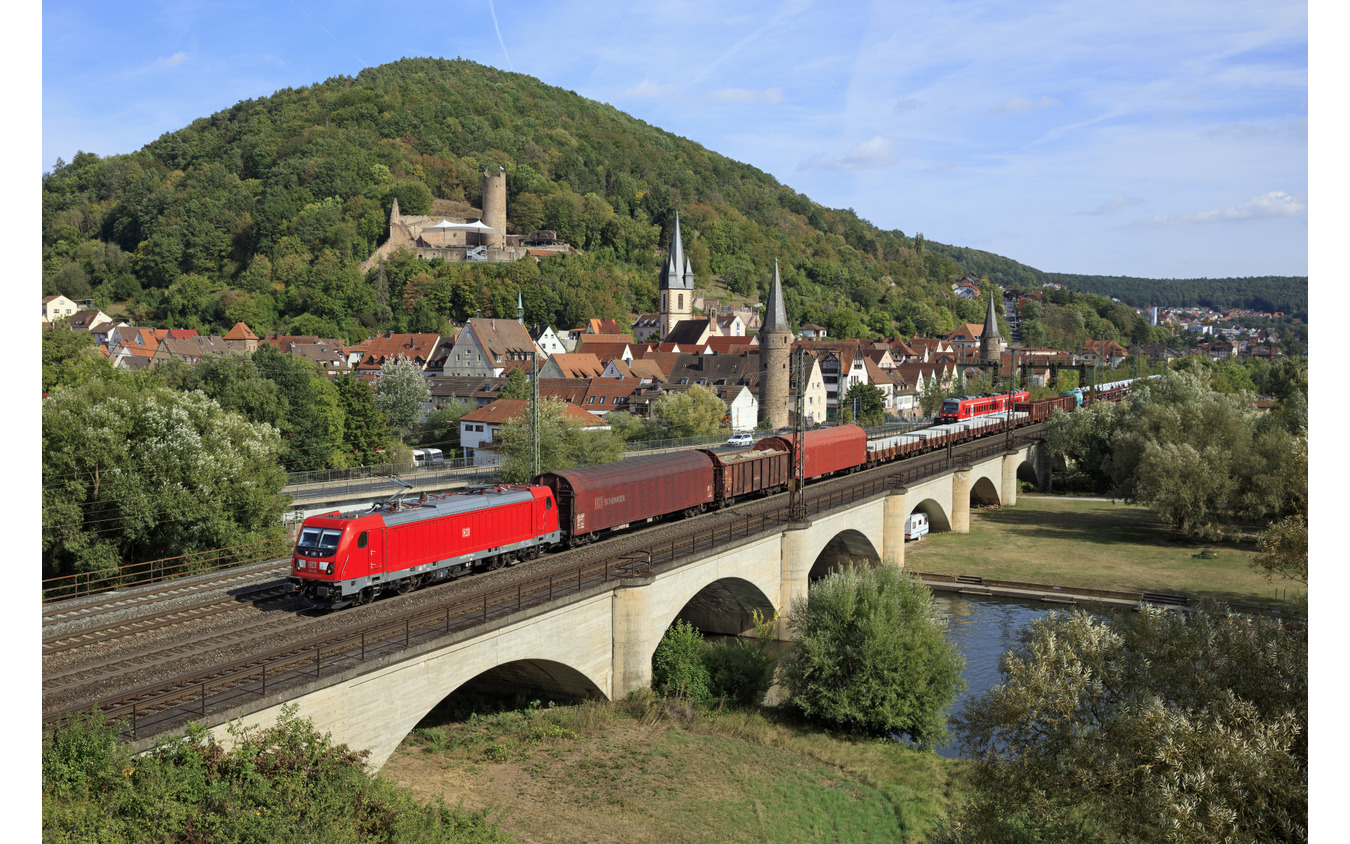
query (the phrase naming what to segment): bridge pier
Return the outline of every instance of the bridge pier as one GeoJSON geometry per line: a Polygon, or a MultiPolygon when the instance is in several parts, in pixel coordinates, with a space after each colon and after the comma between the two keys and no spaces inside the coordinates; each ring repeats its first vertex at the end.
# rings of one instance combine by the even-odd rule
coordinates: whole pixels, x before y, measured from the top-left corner
{"type": "Polygon", "coordinates": [[[791,611],[794,599],[798,597],[805,599],[808,593],[810,568],[815,556],[810,545],[810,525],[785,529],[781,541],[781,560],[779,598],[777,604],[780,616],[774,636],[781,641],[788,641],[791,637],[787,628],[787,618],[791,611]]]}
{"type": "Polygon", "coordinates": [[[653,634],[653,613],[650,604],[650,591],[643,585],[619,586],[613,592],[612,616],[613,632],[613,666],[611,700],[623,699],[631,692],[651,685],[651,656],[665,631],[664,624],[653,634]]]}
{"type": "Polygon", "coordinates": [[[909,514],[906,499],[907,489],[903,489],[886,497],[884,507],[883,546],[880,550],[882,561],[890,561],[903,570],[905,563],[905,522],[909,514]]]}
{"type": "Polygon", "coordinates": [[[1019,452],[1011,452],[1004,455],[1002,463],[1002,480],[1000,494],[1000,506],[1012,506],[1016,505],[1018,486],[1017,469],[1021,462],[1021,458],[1019,452]]]}
{"type": "Polygon", "coordinates": [[[952,476],[952,489],[951,532],[968,533],[970,520],[970,478],[971,468],[966,467],[955,470],[952,476]]]}

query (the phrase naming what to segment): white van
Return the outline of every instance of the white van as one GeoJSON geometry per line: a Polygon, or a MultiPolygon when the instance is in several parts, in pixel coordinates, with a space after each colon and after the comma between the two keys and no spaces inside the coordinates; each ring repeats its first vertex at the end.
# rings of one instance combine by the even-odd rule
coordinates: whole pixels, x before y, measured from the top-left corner
{"type": "Polygon", "coordinates": [[[418,468],[428,468],[440,466],[444,465],[444,459],[442,450],[435,448],[413,449],[413,458],[414,466],[418,468]]]}
{"type": "Polygon", "coordinates": [[[912,514],[907,518],[905,526],[905,541],[918,541],[929,532],[929,524],[926,514],[920,512],[912,514]]]}

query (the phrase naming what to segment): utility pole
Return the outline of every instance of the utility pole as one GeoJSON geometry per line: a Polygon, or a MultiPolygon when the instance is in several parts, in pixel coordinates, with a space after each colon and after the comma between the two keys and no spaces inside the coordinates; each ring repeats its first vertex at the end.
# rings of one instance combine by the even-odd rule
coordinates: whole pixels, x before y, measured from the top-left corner
{"type": "Polygon", "coordinates": [[[532,453],[532,479],[540,475],[540,427],[539,404],[538,369],[538,351],[530,351],[531,365],[530,422],[532,453]]]}
{"type": "Polygon", "coordinates": [[[793,432],[793,464],[790,485],[789,516],[793,522],[804,522],[806,518],[806,508],[804,496],[805,459],[804,442],[805,347],[799,347],[796,354],[797,366],[795,389],[793,432]]]}

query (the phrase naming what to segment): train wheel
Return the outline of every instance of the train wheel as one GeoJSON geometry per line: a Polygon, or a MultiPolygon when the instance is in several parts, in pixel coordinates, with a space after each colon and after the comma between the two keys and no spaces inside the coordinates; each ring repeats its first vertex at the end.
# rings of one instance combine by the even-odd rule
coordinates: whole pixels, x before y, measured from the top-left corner
{"type": "Polygon", "coordinates": [[[374,597],[374,593],[372,587],[365,587],[358,592],[353,603],[356,605],[365,605],[370,603],[374,597]]]}
{"type": "Polygon", "coordinates": [[[489,559],[487,567],[490,570],[499,570],[505,565],[504,560],[502,555],[497,555],[489,559]]]}

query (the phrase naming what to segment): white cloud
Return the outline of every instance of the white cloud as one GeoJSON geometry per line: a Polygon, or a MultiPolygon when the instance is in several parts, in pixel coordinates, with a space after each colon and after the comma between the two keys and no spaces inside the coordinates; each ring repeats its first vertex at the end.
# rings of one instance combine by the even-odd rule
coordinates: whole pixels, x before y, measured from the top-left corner
{"type": "Polygon", "coordinates": [[[1172,215],[1156,217],[1149,221],[1149,225],[1164,226],[1246,220],[1297,218],[1306,216],[1307,203],[1283,191],[1275,191],[1254,198],[1244,204],[1186,215],[1172,215]]]}
{"type": "Polygon", "coordinates": [[[715,102],[742,104],[764,103],[775,104],[783,101],[783,91],[781,87],[775,87],[762,90],[757,90],[738,88],[727,88],[716,91],[710,95],[710,99],[715,102]]]}
{"type": "Polygon", "coordinates": [[[189,58],[188,54],[182,52],[178,52],[167,58],[161,58],[156,61],[156,66],[162,68],[173,68],[184,62],[189,58]]]}
{"type": "Polygon", "coordinates": [[[803,160],[798,165],[799,170],[821,169],[834,170],[848,170],[877,168],[890,166],[896,163],[891,155],[894,144],[893,139],[876,136],[858,144],[846,153],[827,158],[823,155],[819,154],[803,160]]]}
{"type": "Polygon", "coordinates": [[[1057,100],[1043,95],[1040,99],[1035,101],[1020,97],[1015,97],[1007,102],[990,110],[992,114],[999,114],[1014,113],[1052,107],[1057,107],[1063,105],[1057,100]]]}

